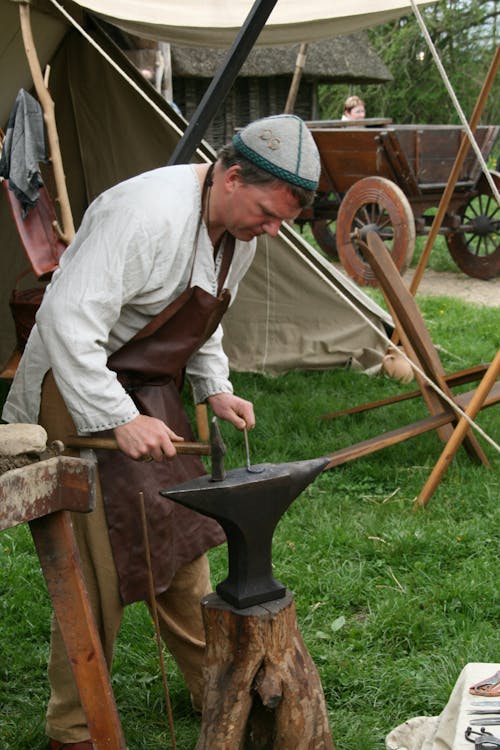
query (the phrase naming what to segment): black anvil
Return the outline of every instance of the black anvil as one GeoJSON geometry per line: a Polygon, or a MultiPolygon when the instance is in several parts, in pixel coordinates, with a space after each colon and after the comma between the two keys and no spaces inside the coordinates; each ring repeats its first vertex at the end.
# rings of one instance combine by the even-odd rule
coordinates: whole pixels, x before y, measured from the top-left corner
{"type": "Polygon", "coordinates": [[[252,473],[244,468],[228,471],[223,481],[215,482],[207,475],[160,492],[164,496],[193,510],[217,520],[225,531],[228,544],[228,577],[216,586],[216,592],[223,599],[238,609],[245,608],[283,597],[287,589],[272,576],[272,540],[275,528],[286,509],[329,463],[329,457],[297,462],[278,464],[260,464],[261,473],[252,473]]]}

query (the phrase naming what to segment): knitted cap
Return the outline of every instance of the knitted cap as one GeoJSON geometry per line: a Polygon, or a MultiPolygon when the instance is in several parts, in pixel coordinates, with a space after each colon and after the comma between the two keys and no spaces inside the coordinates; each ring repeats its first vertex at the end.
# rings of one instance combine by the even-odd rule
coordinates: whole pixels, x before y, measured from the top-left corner
{"type": "Polygon", "coordinates": [[[261,119],[251,123],[233,137],[233,144],[237,151],[257,166],[284,181],[308,190],[316,190],[320,174],[320,163],[319,154],[314,139],[304,122],[296,115],[278,115],[261,119]]]}

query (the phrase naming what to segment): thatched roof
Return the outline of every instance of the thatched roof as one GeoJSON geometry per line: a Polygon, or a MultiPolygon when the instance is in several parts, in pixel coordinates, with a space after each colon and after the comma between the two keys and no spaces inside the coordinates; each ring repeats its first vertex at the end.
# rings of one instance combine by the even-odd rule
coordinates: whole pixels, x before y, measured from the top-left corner
{"type": "MultiPolygon", "coordinates": [[[[380,83],[393,80],[391,73],[369,44],[366,32],[360,32],[308,44],[305,67],[303,73],[305,79],[328,82],[380,83]]],[[[241,77],[268,77],[282,75],[293,75],[300,46],[297,44],[292,46],[254,47],[249,54],[239,73],[241,77]]],[[[172,74],[176,77],[187,77],[212,78],[225,60],[227,50],[187,47],[171,45],[172,74]]]]}

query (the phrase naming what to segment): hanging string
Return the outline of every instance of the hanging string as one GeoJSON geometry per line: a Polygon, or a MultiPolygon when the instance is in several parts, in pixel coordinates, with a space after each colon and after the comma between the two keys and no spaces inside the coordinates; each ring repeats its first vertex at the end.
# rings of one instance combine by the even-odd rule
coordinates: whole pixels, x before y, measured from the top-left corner
{"type": "Polygon", "coordinates": [[[438,53],[427,29],[420,10],[417,6],[415,0],[410,0],[414,12],[424,37],[430,50],[443,81],[463,125],[471,145],[476,155],[494,196],[500,206],[500,193],[492,177],[479,147],[477,143],[448,77],[438,53]]]}
{"type": "Polygon", "coordinates": [[[266,274],[266,309],[265,332],[265,338],[264,351],[262,365],[262,372],[265,373],[267,362],[269,347],[270,316],[271,300],[271,277],[269,246],[269,239],[268,235],[264,235],[263,240],[265,248],[266,274]]]}

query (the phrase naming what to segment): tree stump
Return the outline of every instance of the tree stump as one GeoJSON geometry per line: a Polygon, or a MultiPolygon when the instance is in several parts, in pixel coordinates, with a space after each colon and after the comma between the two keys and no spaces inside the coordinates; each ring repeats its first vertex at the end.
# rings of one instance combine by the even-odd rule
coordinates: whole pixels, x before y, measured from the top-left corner
{"type": "Polygon", "coordinates": [[[213,593],[201,601],[207,643],[202,727],[196,750],[334,750],[324,695],[317,670],[307,650],[297,626],[293,595],[287,591],[285,597],[241,610],[236,609],[213,593]]]}

